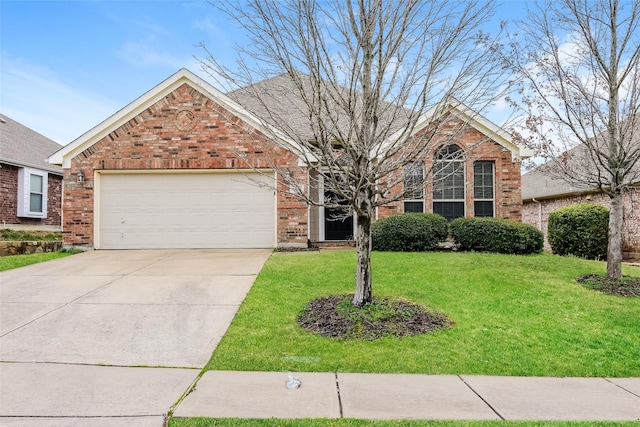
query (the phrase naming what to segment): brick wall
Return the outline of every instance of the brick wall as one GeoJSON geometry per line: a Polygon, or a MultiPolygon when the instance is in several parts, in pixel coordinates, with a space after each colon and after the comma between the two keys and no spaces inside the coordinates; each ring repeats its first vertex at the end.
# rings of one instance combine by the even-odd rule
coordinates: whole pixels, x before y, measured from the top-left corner
{"type": "MultiPolygon", "coordinates": [[[[438,128],[438,133],[430,143],[431,147],[420,160],[424,161],[427,174],[425,178],[427,182],[424,201],[426,212],[432,212],[432,185],[430,184],[434,153],[442,146],[448,144],[455,144],[464,150],[465,178],[465,216],[474,217],[474,208],[473,187],[474,183],[473,168],[473,161],[483,160],[494,162],[495,184],[494,190],[495,204],[495,217],[505,218],[522,222],[521,176],[521,164],[519,160],[513,158],[511,151],[492,140],[474,128],[466,124],[456,117],[451,116],[438,128]]],[[[395,213],[403,213],[403,202],[400,201],[378,208],[378,217],[382,218],[395,213]]],[[[394,190],[398,192],[403,190],[399,184],[394,190]]],[[[416,137],[417,141],[422,137],[420,133],[416,137]]]]}
{"type": "MultiPolygon", "coordinates": [[[[555,199],[542,200],[538,202],[528,201],[523,204],[523,222],[534,225],[544,233],[545,237],[545,249],[550,250],[547,238],[548,217],[550,213],[556,210],[570,205],[582,203],[596,203],[610,209],[610,201],[609,197],[601,193],[580,195],[555,199]]],[[[624,206],[623,249],[626,257],[640,257],[640,188],[634,186],[623,198],[624,206]]]]}
{"type": "Polygon", "coordinates": [[[47,218],[42,219],[36,218],[26,218],[17,216],[17,202],[18,180],[19,167],[2,163],[0,166],[0,225],[5,224],[11,225],[32,226],[36,228],[43,225],[48,226],[61,227],[62,190],[62,177],[49,173],[48,178],[47,218]]]}
{"type": "MultiPolygon", "coordinates": [[[[264,135],[189,85],[184,84],[72,159],[70,169],[65,170],[64,222],[63,233],[65,244],[93,246],[94,214],[93,210],[94,186],[93,178],[95,170],[241,169],[276,167],[293,171],[301,182],[305,182],[302,171],[297,167],[297,158],[289,152],[277,147],[264,135]],[[85,183],[78,183],[75,178],[79,169],[85,174],[85,183]]],[[[293,197],[279,192],[277,202],[278,207],[277,236],[279,245],[307,245],[307,209],[304,203],[293,197]]]]}
{"type": "Polygon", "coordinates": [[[15,166],[4,164],[0,164],[0,222],[8,224],[16,224],[18,220],[16,216],[17,212],[17,198],[18,172],[19,168],[15,166]]]}

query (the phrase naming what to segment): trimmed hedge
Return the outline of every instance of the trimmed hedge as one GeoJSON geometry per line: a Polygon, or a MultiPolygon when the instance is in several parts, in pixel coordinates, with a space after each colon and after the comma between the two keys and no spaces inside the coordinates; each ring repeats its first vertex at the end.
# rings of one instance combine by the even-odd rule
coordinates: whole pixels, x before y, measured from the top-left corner
{"type": "Polygon", "coordinates": [[[497,218],[459,218],[452,221],[449,225],[451,236],[459,246],[461,250],[468,250],[501,253],[506,254],[529,254],[542,252],[544,241],[543,233],[533,226],[510,220],[497,218]]]}
{"type": "Polygon", "coordinates": [[[604,260],[607,256],[609,211],[605,207],[595,204],[578,204],[556,210],[549,215],[548,230],[548,239],[553,253],[559,255],[570,255],[593,260],[604,260]]]}
{"type": "Polygon", "coordinates": [[[372,244],[373,250],[382,251],[429,251],[437,248],[438,243],[446,240],[448,235],[448,224],[445,218],[436,214],[410,213],[404,213],[390,216],[376,221],[372,224],[372,244]]]}

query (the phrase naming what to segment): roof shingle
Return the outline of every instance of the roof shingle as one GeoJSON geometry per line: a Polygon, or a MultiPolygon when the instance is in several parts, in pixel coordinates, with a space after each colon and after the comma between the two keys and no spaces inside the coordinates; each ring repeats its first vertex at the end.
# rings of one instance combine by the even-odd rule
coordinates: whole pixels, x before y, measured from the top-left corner
{"type": "Polygon", "coordinates": [[[0,113],[0,162],[19,166],[23,166],[35,168],[62,175],[62,168],[48,163],[46,159],[52,154],[62,148],[61,145],[0,113]]]}

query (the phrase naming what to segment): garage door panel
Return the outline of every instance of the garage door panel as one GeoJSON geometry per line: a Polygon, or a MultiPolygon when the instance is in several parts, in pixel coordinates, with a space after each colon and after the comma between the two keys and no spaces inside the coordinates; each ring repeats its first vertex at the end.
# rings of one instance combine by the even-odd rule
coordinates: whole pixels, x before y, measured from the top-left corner
{"type": "MultiPolygon", "coordinates": [[[[256,248],[273,247],[275,242],[275,197],[271,189],[257,186],[249,180],[246,174],[240,173],[216,174],[174,174],[102,174],[100,186],[100,247],[105,249],[174,248],[256,248]]],[[[257,174],[248,174],[255,179],[261,176],[257,174]]]]}

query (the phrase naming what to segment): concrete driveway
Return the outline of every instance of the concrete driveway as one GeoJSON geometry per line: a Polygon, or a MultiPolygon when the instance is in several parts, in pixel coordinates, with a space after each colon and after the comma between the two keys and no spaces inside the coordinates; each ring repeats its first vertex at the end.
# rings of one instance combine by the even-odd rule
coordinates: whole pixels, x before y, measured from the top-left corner
{"type": "Polygon", "coordinates": [[[162,250],[158,251],[92,251],[58,260],[0,273],[0,425],[117,425],[162,426],[163,416],[192,383],[220,340],[271,251],[267,250],[162,250]]]}

